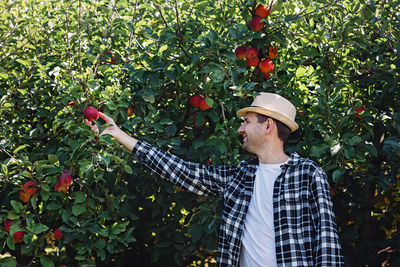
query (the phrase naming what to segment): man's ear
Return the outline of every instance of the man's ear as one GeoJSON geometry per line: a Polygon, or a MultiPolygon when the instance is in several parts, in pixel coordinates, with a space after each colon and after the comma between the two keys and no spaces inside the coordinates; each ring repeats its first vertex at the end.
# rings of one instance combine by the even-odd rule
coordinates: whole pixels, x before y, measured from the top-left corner
{"type": "Polygon", "coordinates": [[[272,118],[268,118],[265,122],[265,125],[267,133],[269,133],[273,131],[274,126],[274,122],[272,118]]]}

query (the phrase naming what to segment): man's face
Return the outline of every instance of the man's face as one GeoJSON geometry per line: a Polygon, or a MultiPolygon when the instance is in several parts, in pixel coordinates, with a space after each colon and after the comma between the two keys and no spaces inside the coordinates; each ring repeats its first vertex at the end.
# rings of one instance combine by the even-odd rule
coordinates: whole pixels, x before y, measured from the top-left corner
{"type": "Polygon", "coordinates": [[[242,148],[250,152],[255,153],[264,141],[264,132],[265,128],[264,123],[259,123],[258,120],[256,113],[250,112],[252,113],[247,113],[241,126],[239,128],[237,132],[243,136],[243,143],[242,148]]]}

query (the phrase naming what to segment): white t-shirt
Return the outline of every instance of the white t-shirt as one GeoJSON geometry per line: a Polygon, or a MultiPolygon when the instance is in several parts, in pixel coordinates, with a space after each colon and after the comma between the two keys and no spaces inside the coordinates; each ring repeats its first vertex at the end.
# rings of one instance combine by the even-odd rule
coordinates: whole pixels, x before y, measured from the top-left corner
{"type": "Polygon", "coordinates": [[[244,224],[244,231],[242,237],[242,246],[240,258],[240,267],[276,267],[275,237],[273,211],[273,192],[274,182],[281,172],[280,166],[285,163],[281,163],[279,164],[259,164],[256,174],[253,193],[246,216],[244,224]]]}

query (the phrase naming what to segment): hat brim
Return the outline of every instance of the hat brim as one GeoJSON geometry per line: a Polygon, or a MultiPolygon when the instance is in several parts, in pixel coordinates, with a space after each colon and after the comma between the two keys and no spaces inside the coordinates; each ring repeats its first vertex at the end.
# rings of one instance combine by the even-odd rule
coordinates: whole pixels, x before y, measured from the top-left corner
{"type": "Polygon", "coordinates": [[[246,107],[248,108],[239,109],[241,110],[237,111],[237,115],[242,118],[245,117],[248,112],[253,112],[257,113],[262,114],[280,121],[286,125],[287,126],[288,126],[291,131],[292,132],[296,131],[299,127],[297,123],[289,118],[279,113],[266,109],[259,107],[246,107]]]}

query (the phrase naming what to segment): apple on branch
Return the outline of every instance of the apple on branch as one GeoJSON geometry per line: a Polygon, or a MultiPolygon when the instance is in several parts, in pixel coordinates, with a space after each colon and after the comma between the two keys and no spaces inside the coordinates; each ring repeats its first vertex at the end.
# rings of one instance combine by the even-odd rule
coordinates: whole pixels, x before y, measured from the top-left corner
{"type": "Polygon", "coordinates": [[[258,49],[254,47],[250,47],[246,49],[246,55],[245,53],[246,59],[248,59],[257,58],[258,56],[258,49]]]}
{"type": "Polygon", "coordinates": [[[259,4],[256,8],[255,12],[257,16],[262,17],[260,18],[264,18],[268,16],[270,12],[270,8],[268,9],[267,10],[263,4],[259,4]]]}
{"type": "Polygon", "coordinates": [[[192,107],[199,108],[200,101],[202,98],[203,97],[198,94],[196,94],[192,96],[189,99],[189,103],[192,107]]]}
{"type": "Polygon", "coordinates": [[[274,67],[273,62],[271,60],[267,59],[263,59],[259,64],[259,67],[262,73],[268,73],[272,71],[274,67]]]}
{"type": "Polygon", "coordinates": [[[23,186],[23,190],[27,195],[31,196],[35,194],[36,194],[37,190],[37,183],[33,181],[27,181],[23,186]]]}
{"type": "Polygon", "coordinates": [[[264,22],[261,22],[262,18],[263,17],[255,16],[251,19],[250,24],[250,29],[251,29],[256,32],[260,31],[264,26],[264,22]]]}
{"type": "Polygon", "coordinates": [[[62,240],[63,234],[58,227],[54,232],[54,238],[59,241],[61,238],[62,240]]]}
{"type": "Polygon", "coordinates": [[[241,59],[247,58],[246,57],[246,52],[247,48],[244,46],[240,46],[235,49],[236,58],[240,60],[241,59]]]}
{"type": "Polygon", "coordinates": [[[13,242],[15,243],[19,243],[24,241],[24,237],[25,233],[24,231],[17,231],[19,232],[15,232],[13,235],[13,242]]]}
{"type": "Polygon", "coordinates": [[[12,220],[8,220],[4,222],[4,229],[8,232],[10,232],[11,226],[13,222],[12,220]]]}
{"type": "Polygon", "coordinates": [[[201,98],[199,101],[199,106],[200,110],[204,111],[209,109],[211,108],[207,103],[205,99],[206,98],[201,98]]]}
{"type": "Polygon", "coordinates": [[[267,58],[272,60],[272,59],[276,58],[277,54],[278,48],[270,45],[268,47],[268,54],[266,56],[267,58]]]}

